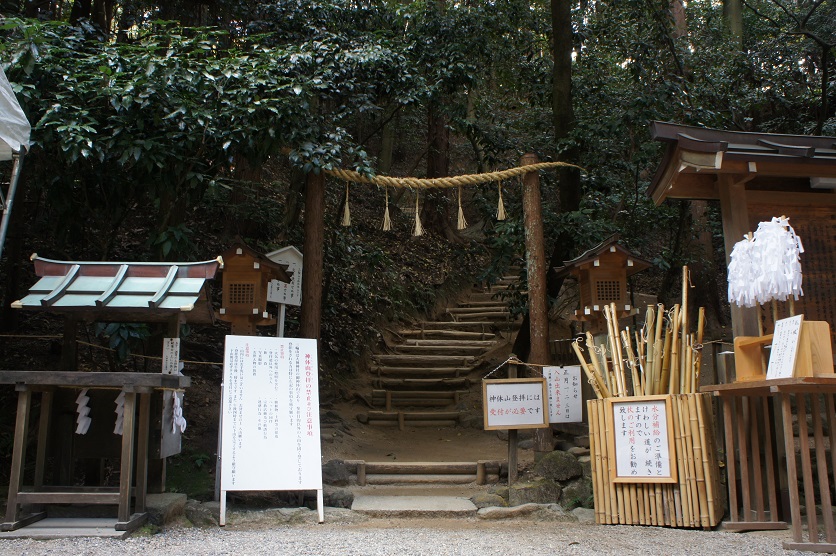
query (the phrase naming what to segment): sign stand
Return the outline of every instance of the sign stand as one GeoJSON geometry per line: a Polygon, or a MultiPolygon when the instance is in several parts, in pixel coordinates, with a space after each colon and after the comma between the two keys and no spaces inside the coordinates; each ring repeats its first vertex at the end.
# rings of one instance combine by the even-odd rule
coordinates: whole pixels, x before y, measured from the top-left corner
{"type": "Polygon", "coordinates": [[[301,306],[302,273],[303,269],[303,256],[294,246],[288,246],[265,255],[268,259],[279,264],[287,265],[291,278],[289,283],[274,280],[269,283],[267,301],[279,303],[279,316],[277,324],[277,337],[284,337],[286,305],[301,306]]]}
{"type": "Polygon", "coordinates": [[[318,522],[324,522],[318,390],[317,340],[242,336],[226,336],[220,432],[219,477],[220,526],[226,525],[226,495],[227,491],[278,490],[317,490],[318,522]]]}

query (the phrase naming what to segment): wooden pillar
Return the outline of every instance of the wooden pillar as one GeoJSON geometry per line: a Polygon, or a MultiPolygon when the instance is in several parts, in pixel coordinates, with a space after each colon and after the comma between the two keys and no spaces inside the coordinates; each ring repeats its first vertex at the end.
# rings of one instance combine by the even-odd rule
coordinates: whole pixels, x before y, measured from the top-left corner
{"type": "MultiPolygon", "coordinates": [[[[547,309],[546,262],[544,247],[544,238],[539,177],[538,172],[528,172],[523,179],[523,204],[529,298],[530,351],[528,361],[536,365],[545,365],[549,363],[549,351],[548,346],[549,328],[547,309]]],[[[551,452],[553,448],[553,439],[550,427],[535,430],[534,445],[535,452],[551,452]]],[[[520,165],[539,163],[538,157],[533,154],[526,154],[521,158],[520,165]]]]}
{"type": "Polygon", "coordinates": [[[304,338],[320,339],[320,331],[322,296],[323,270],[325,194],[324,183],[324,173],[307,173],[304,219],[304,242],[303,247],[305,262],[302,285],[302,296],[300,326],[300,336],[304,338]]]}
{"type": "MultiPolygon", "coordinates": [[[[750,229],[745,185],[746,180],[735,179],[735,176],[720,174],[718,178],[719,192],[727,266],[730,261],[730,256],[735,244],[743,238],[750,229]]],[[[734,336],[758,336],[758,312],[756,308],[742,308],[731,302],[731,311],[734,336]]]]}
{"type": "Polygon", "coordinates": [[[64,323],[63,340],[61,359],[61,370],[68,371],[74,371],[78,369],[77,356],[77,335],[79,322],[77,318],[69,315],[65,317],[64,323]]]}

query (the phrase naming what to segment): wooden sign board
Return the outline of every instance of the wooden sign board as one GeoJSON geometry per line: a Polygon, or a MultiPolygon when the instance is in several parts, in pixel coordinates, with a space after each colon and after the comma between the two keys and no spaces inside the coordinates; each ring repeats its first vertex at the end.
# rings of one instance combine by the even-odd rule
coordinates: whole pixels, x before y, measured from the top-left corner
{"type": "Polygon", "coordinates": [[[677,483],[677,468],[674,450],[674,436],[672,423],[671,397],[666,395],[659,396],[641,396],[621,398],[605,398],[606,406],[605,416],[609,433],[607,439],[610,458],[610,467],[609,472],[612,482],[633,483],[677,483]]]}
{"type": "Polygon", "coordinates": [[[226,335],[221,422],[221,525],[225,521],[225,491],[272,490],[317,490],[320,522],[322,519],[322,488],[317,349],[316,340],[226,335]]]}
{"type": "Polygon", "coordinates": [[[543,373],[547,383],[549,418],[549,423],[569,423],[582,422],[583,416],[581,385],[581,366],[544,367],[543,373]]]}
{"type": "Polygon", "coordinates": [[[290,284],[276,280],[269,281],[267,299],[269,301],[286,305],[301,306],[302,273],[303,269],[303,255],[294,246],[288,246],[273,252],[266,254],[267,258],[276,263],[288,265],[288,272],[292,273],[290,284]]]}
{"type": "Polygon", "coordinates": [[[483,380],[483,395],[484,429],[489,430],[535,428],[548,428],[548,416],[546,380],[542,378],[511,379],[483,380]]]}
{"type": "MultiPolygon", "coordinates": [[[[174,426],[174,417],[175,397],[176,393],[166,389],[163,393],[161,423],[161,440],[159,457],[164,458],[181,453],[182,447],[182,436],[179,427],[174,426]]],[[[164,338],[162,356],[162,374],[173,375],[181,375],[180,368],[180,338],[164,338]]],[[[182,404],[184,395],[180,393],[179,398],[182,404]]]]}
{"type": "Polygon", "coordinates": [[[793,377],[798,355],[799,342],[803,323],[803,315],[777,320],[774,329],[766,378],[770,379],[789,378],[793,377]]]}

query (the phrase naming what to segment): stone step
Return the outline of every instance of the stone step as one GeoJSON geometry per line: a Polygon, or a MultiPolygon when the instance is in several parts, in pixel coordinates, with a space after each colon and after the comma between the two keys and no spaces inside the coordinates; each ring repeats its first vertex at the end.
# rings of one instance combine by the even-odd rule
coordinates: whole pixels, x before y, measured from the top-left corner
{"type": "Polygon", "coordinates": [[[371,368],[370,372],[379,377],[424,377],[428,378],[433,377],[437,378],[442,377],[460,377],[465,376],[471,372],[472,368],[463,366],[451,367],[434,367],[418,366],[414,367],[410,366],[405,367],[395,366],[386,366],[382,365],[371,368]]]}
{"type": "Polygon", "coordinates": [[[446,321],[429,321],[421,323],[421,328],[426,331],[429,330],[467,331],[474,331],[488,333],[496,329],[496,323],[488,320],[477,321],[459,322],[450,320],[446,321]]]}
{"type": "Polygon", "coordinates": [[[456,311],[450,315],[458,322],[468,321],[490,319],[502,321],[510,321],[512,318],[510,311],[506,310],[488,311],[478,311],[456,311]]]}
{"type": "Polygon", "coordinates": [[[354,497],[351,510],[373,517],[441,517],[445,518],[456,517],[473,517],[478,509],[467,497],[433,496],[389,496],[359,495],[354,497]]]}
{"type": "Polygon", "coordinates": [[[461,377],[457,378],[380,378],[372,380],[376,387],[391,390],[407,390],[411,389],[415,390],[438,389],[468,388],[472,382],[468,378],[461,377]]]}
{"type": "Polygon", "coordinates": [[[485,332],[473,332],[461,330],[430,330],[411,329],[407,330],[402,330],[398,332],[399,335],[410,340],[429,340],[436,339],[443,340],[447,339],[451,340],[488,341],[496,339],[497,335],[493,333],[485,332]]]}
{"type": "Polygon", "coordinates": [[[427,391],[411,390],[373,390],[371,400],[372,406],[377,407],[383,406],[386,410],[390,410],[394,407],[402,408],[417,407],[445,407],[458,403],[460,396],[468,393],[468,390],[431,390],[427,391]]]}
{"type": "Polygon", "coordinates": [[[403,347],[407,346],[414,347],[474,347],[488,348],[493,346],[497,343],[492,340],[462,339],[435,339],[414,338],[406,340],[396,347],[403,347]]]}
{"type": "Polygon", "coordinates": [[[466,315],[484,313],[510,313],[510,312],[505,304],[494,304],[494,305],[474,307],[449,307],[445,309],[446,313],[454,315],[466,315]]]}
{"type": "Polygon", "coordinates": [[[420,355],[398,354],[386,354],[384,355],[374,355],[373,358],[379,366],[408,367],[432,367],[436,366],[449,367],[463,367],[475,364],[477,358],[470,356],[440,355],[420,355]]]}
{"type": "Polygon", "coordinates": [[[393,347],[394,351],[398,354],[411,355],[462,355],[479,356],[492,347],[493,342],[488,342],[489,345],[474,345],[470,344],[452,345],[421,345],[399,344],[393,347]]]}
{"type": "Polygon", "coordinates": [[[459,302],[457,306],[461,308],[491,307],[498,307],[507,308],[507,304],[501,300],[495,299],[491,299],[489,300],[471,300],[459,302]]]}

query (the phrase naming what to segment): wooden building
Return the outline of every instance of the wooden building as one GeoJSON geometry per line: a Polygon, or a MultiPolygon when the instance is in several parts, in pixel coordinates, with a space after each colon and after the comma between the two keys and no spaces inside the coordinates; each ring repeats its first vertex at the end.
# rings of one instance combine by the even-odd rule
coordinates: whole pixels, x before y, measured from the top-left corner
{"type": "MultiPolygon", "coordinates": [[[[801,257],[804,295],[795,307],[796,313],[803,313],[806,319],[836,323],[836,299],[832,294],[835,285],[836,248],[836,137],[787,135],[726,131],[659,122],[652,122],[651,136],[666,145],[664,156],[648,190],[655,203],[660,204],[666,199],[679,199],[719,201],[721,212],[727,262],[734,245],[761,222],[785,214],[804,244],[805,252],[801,257]]],[[[731,304],[734,336],[758,336],[758,309],[744,309],[731,304]]]]}

